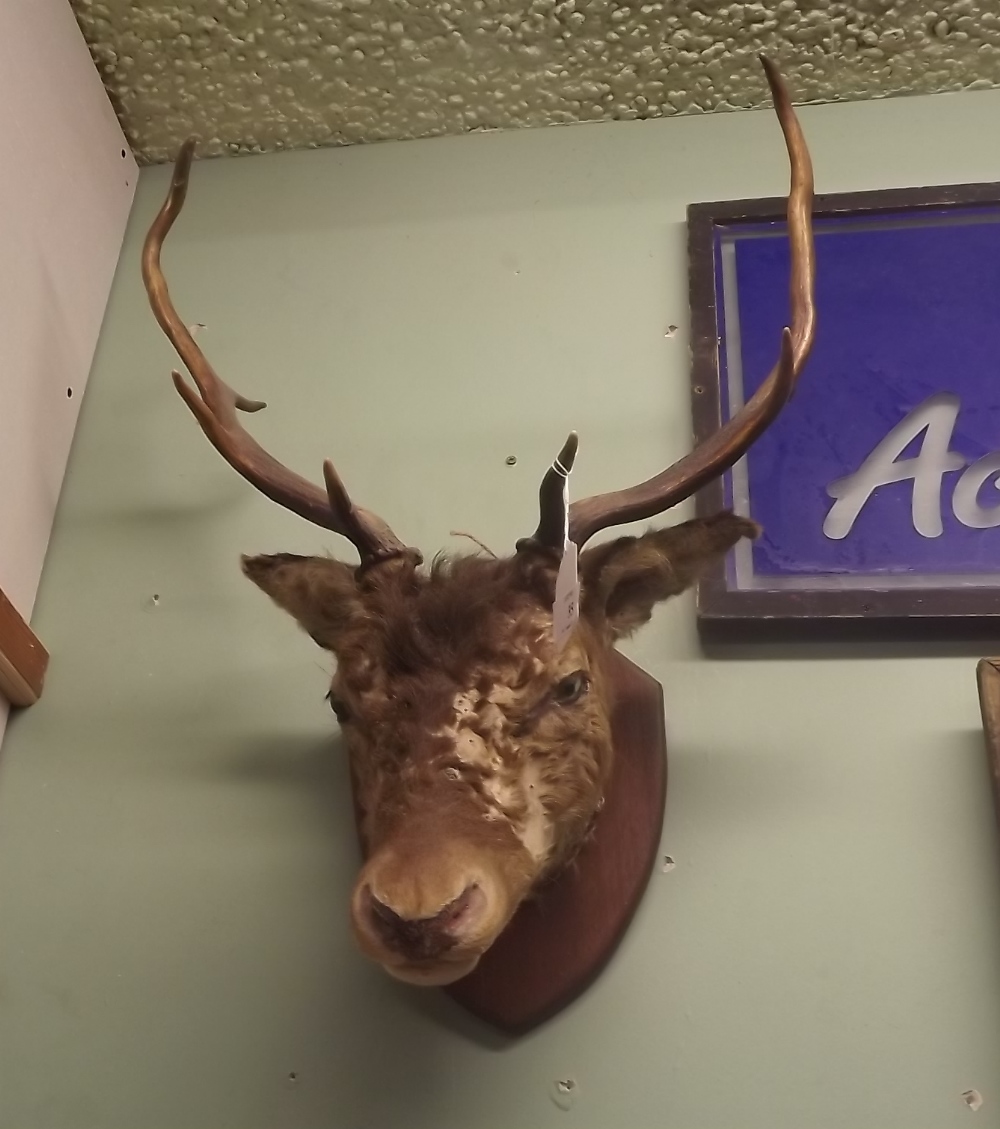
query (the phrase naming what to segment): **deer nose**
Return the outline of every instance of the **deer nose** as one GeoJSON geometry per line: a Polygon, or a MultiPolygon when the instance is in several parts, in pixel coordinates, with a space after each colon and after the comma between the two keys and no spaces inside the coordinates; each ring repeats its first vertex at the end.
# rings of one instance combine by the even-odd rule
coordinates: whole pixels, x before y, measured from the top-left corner
{"type": "Polygon", "coordinates": [[[441,957],[462,940],[462,936],[482,913],[486,900],[484,893],[477,884],[472,884],[433,916],[418,918],[400,916],[390,905],[375,896],[368,886],[365,892],[371,925],[378,938],[389,949],[411,960],[429,960],[441,957]]]}

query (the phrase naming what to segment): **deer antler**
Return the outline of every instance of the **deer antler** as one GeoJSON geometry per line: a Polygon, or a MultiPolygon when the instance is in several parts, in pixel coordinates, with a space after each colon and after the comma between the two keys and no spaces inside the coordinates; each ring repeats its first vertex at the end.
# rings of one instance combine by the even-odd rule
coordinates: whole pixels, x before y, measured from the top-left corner
{"type": "MultiPolygon", "coordinates": [[[[760,56],[774,100],[774,105],[785,140],[791,168],[791,183],[788,201],[788,228],[791,247],[791,297],[792,327],[782,332],[779,360],[763,384],[741,410],[708,439],[671,466],[647,481],[626,489],[579,500],[569,507],[569,537],[580,546],[604,527],[650,518],[681,502],[733,465],[771,424],[789,400],[810,351],[815,333],[814,283],[815,267],[811,218],[813,190],[813,174],[809,152],[784,81],[769,58],[760,56]]],[[[561,492],[543,488],[542,518],[531,543],[562,549],[564,521],[561,492]]]]}
{"type": "Polygon", "coordinates": [[[330,460],[324,462],[325,491],[279,463],[242,427],[236,411],[255,412],[267,406],[263,402],[250,400],[233,391],[216,373],[172,304],[160,263],[162,243],[180,212],[186,195],[195,142],[189,138],[178,154],[168,194],[146,237],[142,257],[142,275],[155,318],[193,378],[196,390],[176,370],[172,372],[174,384],[211,443],[236,471],[267,497],[312,523],[345,536],[359,550],[362,566],[416,551],[405,547],[381,518],[354,505],[330,460]]]}

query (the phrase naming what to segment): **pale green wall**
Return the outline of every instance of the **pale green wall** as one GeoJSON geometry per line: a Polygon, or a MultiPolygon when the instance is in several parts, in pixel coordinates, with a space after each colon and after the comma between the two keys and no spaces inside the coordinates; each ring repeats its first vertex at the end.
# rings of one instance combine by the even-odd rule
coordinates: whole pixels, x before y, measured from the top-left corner
{"type": "MultiPolygon", "coordinates": [[[[689,598],[660,613],[629,650],[666,688],[672,780],[663,843],[678,867],[656,876],[628,939],[597,987],[547,1028],[506,1047],[483,1035],[441,996],[397,987],[353,952],[344,905],[356,862],[344,774],[324,701],[326,660],[238,574],[240,551],[337,549],[336,541],[273,507],[234,476],[195,429],[168,381],[172,357],[148,313],[138,275],[139,242],[165,188],[167,169],[145,172],[75,448],[35,623],[54,653],[45,700],[13,723],[0,762],[0,1118],[2,1129],[290,1129],[406,1126],[415,1129],[736,1129],[1000,1127],[1000,873],[974,684],[975,650],[755,652],[710,662],[698,653],[689,598]],[[563,1113],[550,1098],[554,1079],[577,1080],[577,1105],[563,1113]],[[960,1099],[973,1086],[987,1099],[977,1116],[960,1099]]],[[[571,425],[582,434],[577,493],[625,485],[682,453],[688,443],[685,206],[689,201],[780,193],[787,182],[779,136],[770,112],[615,124],[203,163],[164,259],[183,315],[207,323],[203,344],[233,384],[272,403],[253,428],[274,451],[313,476],[332,453],[357,497],[431,552],[463,528],[502,550],[532,527],[537,476],[571,425]]],[[[1000,178],[1000,93],[811,108],[802,113],[824,191],[1000,178]]]]}

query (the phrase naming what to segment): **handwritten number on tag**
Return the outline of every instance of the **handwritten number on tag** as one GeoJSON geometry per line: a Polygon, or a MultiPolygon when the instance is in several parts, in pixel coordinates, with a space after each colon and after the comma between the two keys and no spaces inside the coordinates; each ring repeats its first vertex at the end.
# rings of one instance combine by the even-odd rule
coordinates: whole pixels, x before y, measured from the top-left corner
{"type": "Polygon", "coordinates": [[[562,649],[568,641],[579,619],[580,588],[578,570],[578,553],[576,544],[569,540],[564,547],[563,556],[556,582],[553,622],[554,637],[557,648],[562,649]]]}

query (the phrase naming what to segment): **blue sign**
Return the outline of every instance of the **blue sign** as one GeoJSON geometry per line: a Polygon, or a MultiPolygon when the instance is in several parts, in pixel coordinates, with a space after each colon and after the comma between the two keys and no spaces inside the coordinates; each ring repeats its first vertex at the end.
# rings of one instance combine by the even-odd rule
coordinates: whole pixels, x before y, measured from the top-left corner
{"type": "MultiPolygon", "coordinates": [[[[727,504],[764,526],[763,537],[738,549],[728,567],[728,583],[737,590],[811,590],[862,588],[1000,587],[1000,204],[847,215],[815,220],[817,337],[795,396],[769,430],[726,478],[727,504]]],[[[789,246],[784,222],[742,222],[715,226],[714,247],[722,414],[727,419],[755,392],[775,362],[781,329],[788,321],[789,246]]]]}

